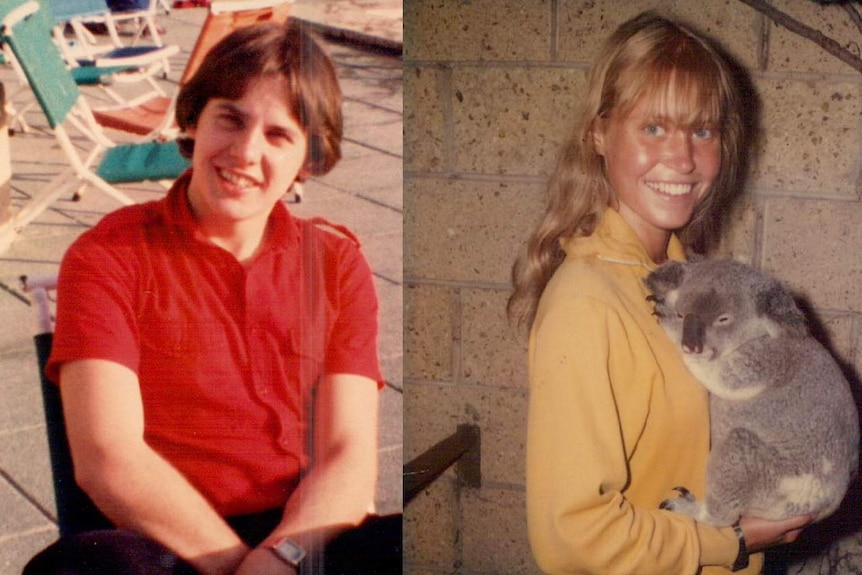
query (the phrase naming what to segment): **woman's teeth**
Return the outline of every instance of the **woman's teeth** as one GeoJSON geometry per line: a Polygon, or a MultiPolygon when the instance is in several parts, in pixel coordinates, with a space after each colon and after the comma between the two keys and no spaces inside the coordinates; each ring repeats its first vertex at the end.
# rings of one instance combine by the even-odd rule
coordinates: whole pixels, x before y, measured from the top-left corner
{"type": "Polygon", "coordinates": [[[654,183],[648,183],[647,186],[660,193],[673,196],[678,196],[686,194],[693,190],[694,186],[693,184],[654,183]]]}

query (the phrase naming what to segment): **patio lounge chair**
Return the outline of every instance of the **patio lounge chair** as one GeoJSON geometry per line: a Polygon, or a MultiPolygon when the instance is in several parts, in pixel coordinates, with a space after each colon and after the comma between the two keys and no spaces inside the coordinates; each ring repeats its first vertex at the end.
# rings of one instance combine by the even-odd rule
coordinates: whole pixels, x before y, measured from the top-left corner
{"type": "Polygon", "coordinates": [[[22,282],[24,291],[28,293],[37,317],[38,332],[34,337],[46,424],[59,532],[62,537],[94,530],[111,528],[112,524],[107,520],[75,481],[72,460],[65,425],[59,388],[46,377],[45,370],[53,342],[53,321],[50,301],[51,293],[56,289],[57,277],[53,276],[23,277],[22,282]]]}
{"type": "Polygon", "coordinates": [[[124,204],[134,203],[127,195],[115,187],[117,183],[168,180],[173,180],[188,167],[188,161],[180,155],[176,142],[149,141],[133,144],[117,145],[106,137],[97,123],[58,51],[51,41],[51,19],[35,0],[30,0],[1,13],[2,25],[0,39],[10,47],[47,119],[53,135],[66,157],[68,167],[55,177],[38,197],[33,199],[0,230],[0,252],[8,248],[18,233],[60,197],[90,185],[100,190],[124,204]],[[67,126],[82,136],[83,142],[72,142],[67,126]],[[82,159],[78,151],[81,146],[88,147],[82,159]]]}
{"type": "MultiPolygon", "coordinates": [[[[235,29],[265,21],[283,22],[287,20],[290,5],[294,0],[215,0],[210,5],[208,14],[199,34],[179,83],[180,88],[194,75],[209,50],[220,40],[235,29]]],[[[102,126],[144,136],[168,138],[175,137],[177,132],[174,122],[175,97],[155,96],[133,106],[119,106],[113,110],[107,109],[94,110],[94,115],[98,123],[102,126]]]]}

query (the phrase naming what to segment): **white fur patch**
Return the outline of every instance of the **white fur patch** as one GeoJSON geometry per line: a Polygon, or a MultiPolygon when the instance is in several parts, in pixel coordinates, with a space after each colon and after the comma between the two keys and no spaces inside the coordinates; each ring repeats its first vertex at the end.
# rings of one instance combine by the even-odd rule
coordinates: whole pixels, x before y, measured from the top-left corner
{"type": "Polygon", "coordinates": [[[761,393],[767,387],[764,385],[751,385],[741,388],[732,388],[725,386],[720,373],[720,363],[711,361],[706,357],[698,357],[686,354],[683,358],[685,364],[691,372],[709,392],[723,399],[731,401],[743,401],[751,399],[761,393]]]}
{"type": "Polygon", "coordinates": [[[677,301],[679,296],[679,289],[674,289],[667,292],[664,297],[666,305],[675,307],[677,301]]]}
{"type": "Polygon", "coordinates": [[[804,506],[808,506],[812,503],[823,499],[830,495],[820,479],[809,473],[803,475],[782,478],[779,484],[779,492],[788,503],[804,506]]]}

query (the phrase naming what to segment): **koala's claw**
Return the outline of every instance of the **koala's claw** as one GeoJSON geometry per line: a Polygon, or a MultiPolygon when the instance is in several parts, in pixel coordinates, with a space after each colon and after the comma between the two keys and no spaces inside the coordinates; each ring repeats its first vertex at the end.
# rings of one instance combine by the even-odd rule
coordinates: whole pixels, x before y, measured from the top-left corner
{"type": "Polygon", "coordinates": [[[672,489],[680,493],[679,497],[688,501],[695,501],[695,497],[692,494],[686,487],[682,486],[677,486],[672,489]]]}
{"type": "Polygon", "coordinates": [[[679,494],[677,498],[673,498],[662,501],[659,508],[663,510],[668,510],[675,511],[677,508],[681,500],[689,502],[694,502],[695,498],[687,488],[683,486],[678,486],[673,488],[673,490],[678,492],[679,494]]]}

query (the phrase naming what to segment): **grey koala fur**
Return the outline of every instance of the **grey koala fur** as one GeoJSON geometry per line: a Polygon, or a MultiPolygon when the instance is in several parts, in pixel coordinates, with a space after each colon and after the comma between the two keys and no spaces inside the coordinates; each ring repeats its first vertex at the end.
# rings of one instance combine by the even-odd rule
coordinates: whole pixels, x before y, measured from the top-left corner
{"type": "Polygon", "coordinates": [[[661,507],[693,516],[700,521],[715,525],[732,525],[741,515],[777,519],[809,514],[820,520],[836,510],[857,470],[859,451],[858,413],[850,387],[835,359],[808,333],[805,318],[792,297],[777,280],[745,264],[724,260],[704,260],[690,263],[668,262],[649,274],[645,281],[661,325],[681,351],[688,370],[710,391],[711,451],[708,457],[705,501],[699,502],[682,486],[679,497],[665,501],[661,507]]]}

